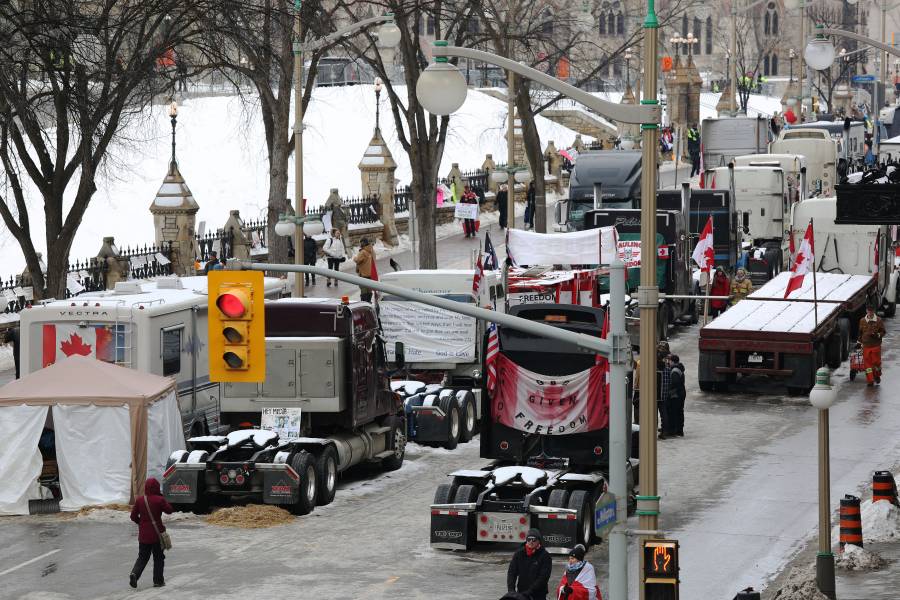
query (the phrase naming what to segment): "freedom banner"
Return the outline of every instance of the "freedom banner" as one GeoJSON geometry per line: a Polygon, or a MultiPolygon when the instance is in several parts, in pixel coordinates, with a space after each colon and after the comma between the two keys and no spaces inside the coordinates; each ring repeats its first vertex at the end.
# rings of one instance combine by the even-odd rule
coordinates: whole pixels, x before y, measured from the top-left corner
{"type": "Polygon", "coordinates": [[[605,395],[604,376],[609,367],[597,365],[575,374],[559,376],[550,376],[532,372],[516,364],[500,353],[497,361],[498,383],[493,399],[493,412],[496,422],[523,432],[547,435],[565,435],[593,431],[607,427],[609,419],[609,402],[605,395]]]}

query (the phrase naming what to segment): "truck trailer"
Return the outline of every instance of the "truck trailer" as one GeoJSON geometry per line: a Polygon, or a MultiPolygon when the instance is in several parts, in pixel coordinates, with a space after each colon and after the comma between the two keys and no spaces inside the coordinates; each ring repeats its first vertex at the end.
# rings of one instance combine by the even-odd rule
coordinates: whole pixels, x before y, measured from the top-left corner
{"type": "MultiPolygon", "coordinates": [[[[492,462],[480,468],[451,472],[451,482],[438,485],[431,508],[430,542],[434,548],[467,550],[477,543],[522,543],[530,527],[539,529],[549,552],[564,553],[579,543],[589,545],[594,539],[594,508],[607,489],[609,405],[604,379],[608,368],[575,346],[498,326],[497,382],[490,401],[486,403],[480,443],[481,457],[492,462]]],[[[601,334],[605,313],[601,308],[556,304],[527,304],[511,307],[510,314],[592,336],[601,334]]],[[[633,506],[637,462],[631,459],[628,468],[629,506],[633,506]]]]}
{"type": "MultiPolygon", "coordinates": [[[[286,299],[265,304],[266,348],[266,373],[264,383],[222,383],[221,395],[222,420],[234,429],[226,436],[199,436],[187,440],[189,451],[176,452],[170,457],[163,483],[163,493],[173,505],[185,510],[204,511],[212,499],[247,498],[269,504],[285,505],[298,514],[307,514],[317,505],[329,504],[334,498],[338,474],[361,462],[378,464],[386,470],[397,470],[403,463],[407,439],[402,400],[389,386],[385,346],[374,309],[369,303],[340,301],[332,299],[286,299]],[[296,424],[285,436],[261,429],[264,408],[282,415],[296,424]]],[[[401,367],[403,362],[402,345],[394,349],[401,367]]]]}

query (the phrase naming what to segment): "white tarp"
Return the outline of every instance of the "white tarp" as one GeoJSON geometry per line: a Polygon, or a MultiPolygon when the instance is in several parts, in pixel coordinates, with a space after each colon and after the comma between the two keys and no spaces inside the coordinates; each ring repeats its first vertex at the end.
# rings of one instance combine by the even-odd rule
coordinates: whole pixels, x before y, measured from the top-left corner
{"type": "Polygon", "coordinates": [[[43,461],[37,446],[46,420],[47,406],[30,406],[24,405],[0,407],[0,483],[0,515],[29,515],[28,499],[40,499],[38,480],[42,470],[43,461]]]}
{"type": "Polygon", "coordinates": [[[176,450],[186,449],[184,438],[182,420],[174,389],[169,395],[153,404],[148,408],[147,449],[147,477],[153,477],[161,481],[168,457],[176,450]]]}
{"type": "Polygon", "coordinates": [[[60,478],[60,486],[63,498],[60,503],[61,511],[76,510],[86,505],[113,503],[128,503],[131,495],[131,426],[128,406],[57,405],[52,407],[55,432],[55,439],[60,478]]]}
{"type": "Polygon", "coordinates": [[[414,302],[395,300],[382,300],[380,304],[382,325],[386,341],[386,347],[389,361],[393,361],[395,342],[404,343],[405,358],[408,363],[467,363],[475,360],[476,322],[474,318],[414,302]]]}
{"type": "Polygon", "coordinates": [[[590,265],[611,263],[616,251],[616,231],[614,226],[604,228],[558,234],[544,234],[515,229],[508,230],[507,253],[517,265],[526,265],[585,264],[590,265]]]}

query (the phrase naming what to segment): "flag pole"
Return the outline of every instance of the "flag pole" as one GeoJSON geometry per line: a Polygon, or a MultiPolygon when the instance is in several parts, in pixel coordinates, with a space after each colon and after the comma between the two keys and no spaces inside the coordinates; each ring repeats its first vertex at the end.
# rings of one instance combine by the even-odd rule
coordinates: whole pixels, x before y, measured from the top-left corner
{"type": "Polygon", "coordinates": [[[813,256],[812,266],[813,278],[814,304],[814,311],[815,327],[818,328],[817,303],[816,276],[816,255],[814,247],[814,231],[813,220],[811,217],[810,222],[810,228],[812,231],[811,248],[813,256]]]}
{"type": "Polygon", "coordinates": [[[704,304],[704,308],[703,327],[707,324],[709,312],[709,306],[710,286],[712,274],[711,268],[707,273],[706,292],[706,296],[704,304]]]}

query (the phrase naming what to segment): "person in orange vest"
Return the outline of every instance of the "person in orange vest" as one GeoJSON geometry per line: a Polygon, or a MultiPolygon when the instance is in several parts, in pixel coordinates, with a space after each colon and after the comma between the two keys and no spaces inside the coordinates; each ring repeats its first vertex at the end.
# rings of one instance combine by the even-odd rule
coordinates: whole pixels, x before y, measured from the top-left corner
{"type": "Polygon", "coordinates": [[[883,338],[886,332],[882,319],[876,315],[874,306],[868,304],[866,314],[859,322],[859,341],[863,347],[863,356],[868,387],[872,387],[876,383],[880,384],[882,371],[881,366],[881,347],[883,338]]]}

